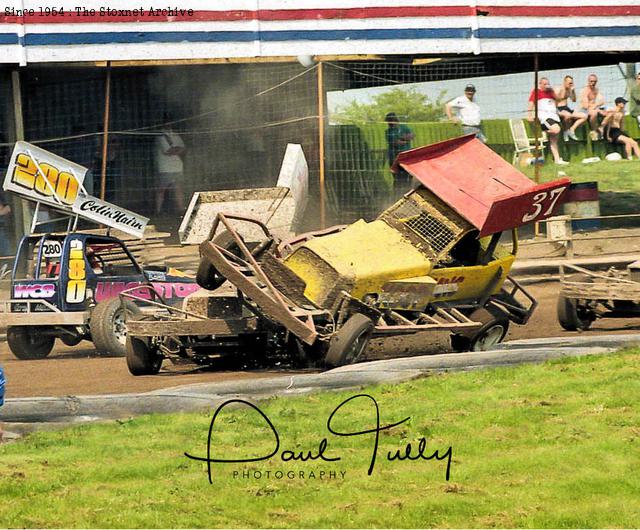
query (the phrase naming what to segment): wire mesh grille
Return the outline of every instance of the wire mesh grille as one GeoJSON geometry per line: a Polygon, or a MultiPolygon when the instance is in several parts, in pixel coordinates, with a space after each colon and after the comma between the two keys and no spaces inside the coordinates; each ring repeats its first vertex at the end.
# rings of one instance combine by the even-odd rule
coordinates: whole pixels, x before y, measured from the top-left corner
{"type": "MultiPolygon", "coordinates": [[[[320,156],[319,146],[318,65],[306,69],[295,63],[205,65],[172,67],[116,68],[111,69],[111,95],[105,193],[105,199],[152,217],[154,224],[173,232],[191,194],[195,191],[274,186],[287,142],[302,144],[310,171],[311,206],[305,217],[309,220],[309,229],[317,229],[320,156]],[[175,190],[165,190],[158,181],[159,167],[157,145],[168,124],[184,141],[183,174],[175,190]],[[170,218],[174,226],[166,226],[170,218]]],[[[60,68],[36,67],[25,71],[22,77],[25,131],[26,140],[92,169],[85,185],[90,193],[100,195],[102,166],[103,128],[107,73],[105,68],[60,68]]],[[[326,109],[325,159],[327,219],[329,223],[351,222],[358,218],[371,219],[390,203],[393,179],[388,170],[384,128],[373,136],[359,124],[333,124],[326,109]]],[[[324,63],[325,91],[390,86],[484,74],[484,62],[475,60],[416,65],[400,61],[324,63]]],[[[457,131],[449,131],[434,140],[455,136],[457,131]]]]}
{"type": "Polygon", "coordinates": [[[424,211],[411,199],[404,199],[399,205],[391,210],[389,214],[427,242],[436,254],[440,253],[454,240],[455,236],[454,231],[440,220],[429,213],[424,211]]]}

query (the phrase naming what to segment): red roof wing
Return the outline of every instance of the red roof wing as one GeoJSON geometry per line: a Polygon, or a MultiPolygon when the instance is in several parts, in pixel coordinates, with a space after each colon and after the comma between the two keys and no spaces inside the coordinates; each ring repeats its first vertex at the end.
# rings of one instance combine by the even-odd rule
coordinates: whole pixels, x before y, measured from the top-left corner
{"type": "Polygon", "coordinates": [[[538,185],[473,136],[467,135],[400,153],[393,166],[399,165],[481,231],[480,237],[544,219],[552,215],[556,205],[562,203],[570,181],[565,178],[538,185]]]}

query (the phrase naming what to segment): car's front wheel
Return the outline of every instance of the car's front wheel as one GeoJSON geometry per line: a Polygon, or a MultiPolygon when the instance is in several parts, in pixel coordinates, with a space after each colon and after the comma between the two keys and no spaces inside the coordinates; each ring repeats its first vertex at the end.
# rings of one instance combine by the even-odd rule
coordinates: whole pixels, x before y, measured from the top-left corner
{"type": "Polygon", "coordinates": [[[352,315],[340,329],[335,334],[331,339],[329,345],[325,358],[325,364],[329,367],[337,367],[350,364],[356,361],[365,350],[374,327],[373,321],[369,318],[362,314],[357,313],[352,315]]]}
{"type": "Polygon", "coordinates": [[[147,338],[132,337],[128,336],[126,342],[126,360],[128,368],[131,374],[135,376],[150,375],[154,375],[158,373],[163,363],[163,357],[158,353],[156,349],[151,347],[151,341],[147,338]]]}
{"type": "Polygon", "coordinates": [[[126,349],[126,337],[127,333],[126,324],[126,318],[130,316],[137,315],[141,313],[140,309],[130,300],[122,301],[117,297],[99,303],[94,307],[91,313],[90,324],[90,329],[92,340],[97,350],[102,353],[107,353],[124,356],[126,349]]]}
{"type": "Polygon", "coordinates": [[[479,308],[472,313],[469,317],[473,321],[482,323],[481,328],[470,330],[466,332],[452,335],[451,340],[452,349],[457,352],[472,351],[489,351],[502,342],[508,331],[510,322],[508,318],[502,311],[492,308],[479,308]]]}

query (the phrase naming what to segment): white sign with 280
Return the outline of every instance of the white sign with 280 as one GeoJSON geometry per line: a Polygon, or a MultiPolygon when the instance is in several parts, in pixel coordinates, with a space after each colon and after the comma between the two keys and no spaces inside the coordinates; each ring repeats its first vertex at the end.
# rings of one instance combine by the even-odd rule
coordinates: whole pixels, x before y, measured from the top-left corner
{"type": "Polygon", "coordinates": [[[82,184],[88,169],[29,143],[18,141],[15,146],[3,185],[3,189],[14,192],[28,199],[57,209],[72,215],[76,215],[119,230],[137,237],[142,237],[149,219],[130,211],[87,194],[82,184]]]}

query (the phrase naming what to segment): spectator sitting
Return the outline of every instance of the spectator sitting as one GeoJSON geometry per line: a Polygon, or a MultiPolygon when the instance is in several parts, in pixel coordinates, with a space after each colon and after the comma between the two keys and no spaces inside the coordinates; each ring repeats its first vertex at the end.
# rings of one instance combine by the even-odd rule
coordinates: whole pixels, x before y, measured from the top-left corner
{"type": "Polygon", "coordinates": [[[538,88],[532,91],[529,98],[528,115],[528,120],[533,123],[534,117],[535,100],[538,102],[538,118],[541,125],[542,129],[548,133],[550,149],[556,165],[565,165],[569,164],[561,158],[558,149],[558,136],[561,130],[560,123],[560,118],[557,112],[555,93],[549,82],[548,78],[542,77],[539,81],[538,88]]]}
{"type": "Polygon", "coordinates": [[[608,114],[605,108],[605,100],[604,96],[597,87],[598,78],[594,73],[588,76],[587,84],[581,92],[580,99],[581,108],[574,115],[579,118],[574,124],[574,129],[589,120],[590,130],[590,136],[593,141],[597,140],[602,134],[602,128],[597,126],[599,117],[604,117],[608,114]]]}
{"type": "Polygon", "coordinates": [[[626,135],[622,128],[622,123],[625,114],[624,110],[627,100],[622,97],[615,98],[615,110],[608,114],[602,122],[603,127],[607,127],[607,139],[610,143],[614,144],[618,143],[624,145],[625,150],[628,160],[632,160],[632,151],[640,160],[640,148],[637,142],[633,139],[626,135]]]}
{"type": "Polygon", "coordinates": [[[576,103],[576,94],[574,86],[574,81],[572,76],[566,75],[563,81],[563,85],[556,90],[556,101],[558,114],[562,120],[564,141],[566,142],[570,139],[578,141],[578,139],[575,133],[578,116],[574,112],[574,111],[569,105],[570,100],[576,103]],[[573,120],[576,122],[572,125],[573,120]]]}

